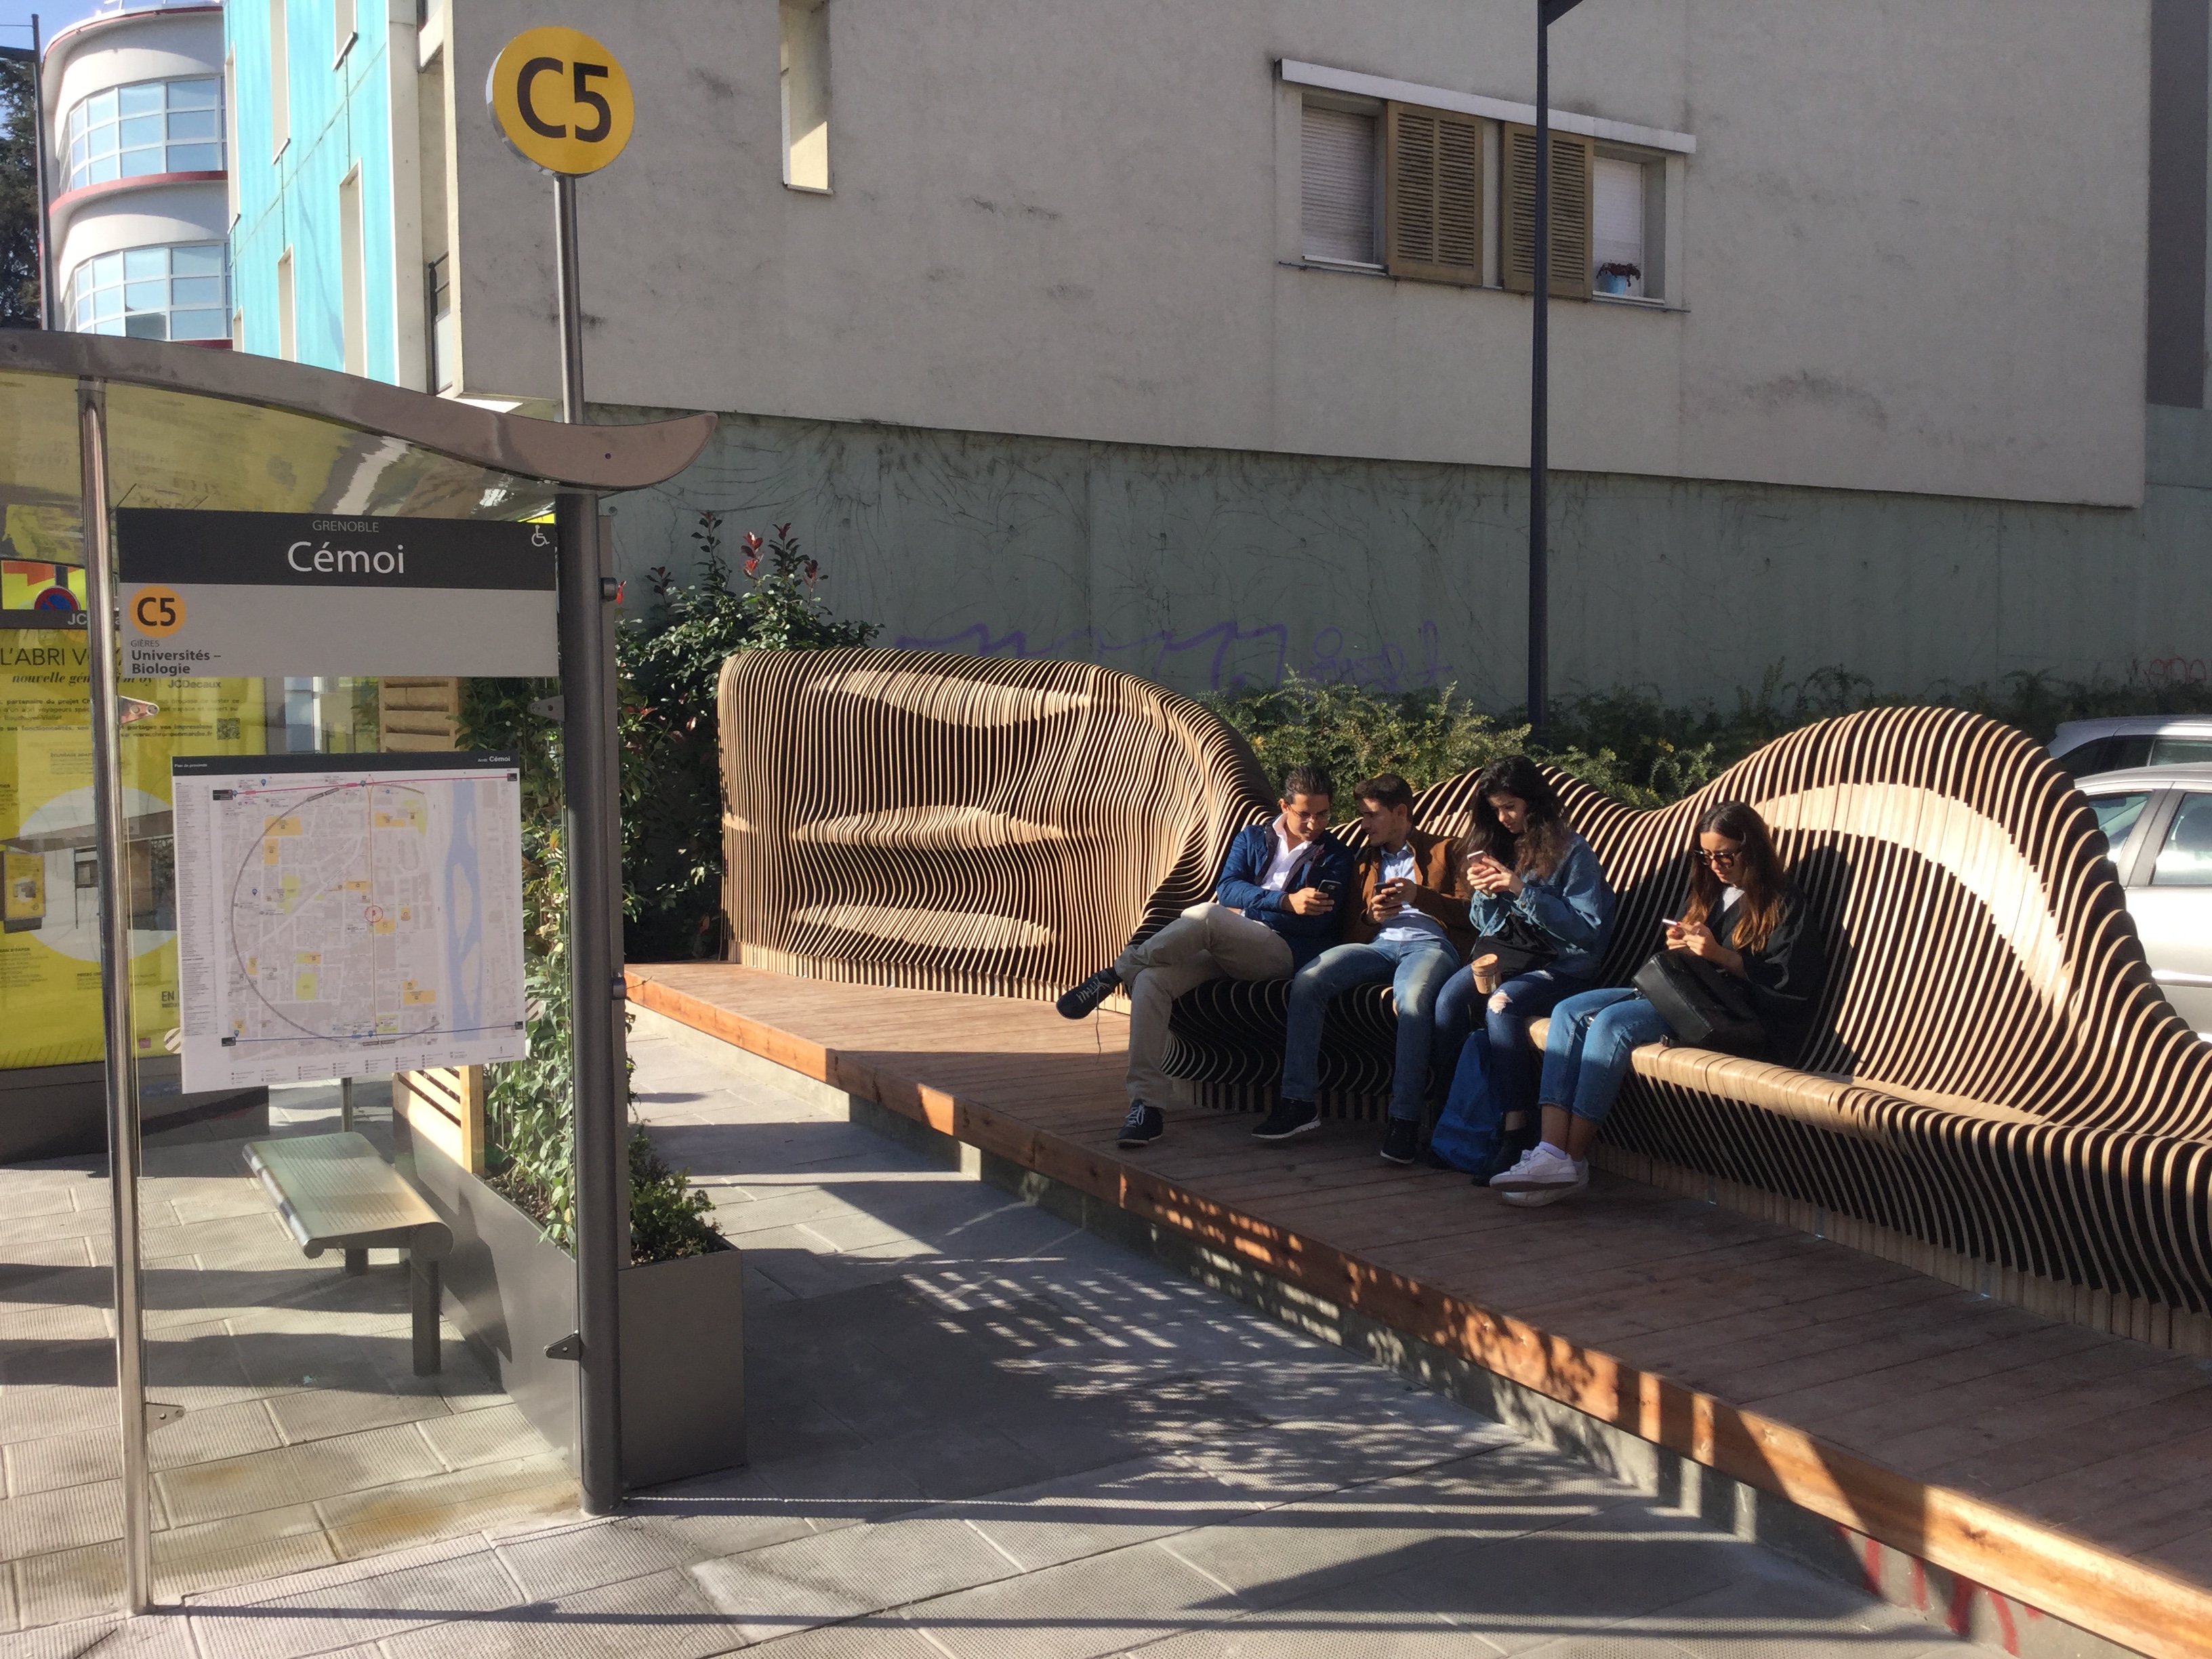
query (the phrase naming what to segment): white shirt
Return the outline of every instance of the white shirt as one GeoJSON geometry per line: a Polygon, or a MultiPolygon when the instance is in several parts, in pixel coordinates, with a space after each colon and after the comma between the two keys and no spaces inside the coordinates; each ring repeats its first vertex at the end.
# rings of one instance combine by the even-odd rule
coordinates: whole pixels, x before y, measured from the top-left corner
{"type": "MultiPolygon", "coordinates": [[[[1408,904],[1382,927],[1377,936],[1378,940],[1405,942],[1424,938],[1432,938],[1448,942],[1449,937],[1440,921],[1408,904]]],[[[1377,884],[1392,879],[1419,880],[1416,860],[1410,841],[1395,854],[1384,854],[1377,884]]]]}
{"type": "Polygon", "coordinates": [[[1744,896],[1742,889],[1731,885],[1724,886],[1722,904],[1723,912],[1733,908],[1744,896]]]}
{"type": "Polygon", "coordinates": [[[1285,890],[1297,861],[1310,848],[1311,842],[1293,842],[1289,840],[1279,817],[1271,830],[1274,853],[1261,884],[1278,892],[1285,890]]]}

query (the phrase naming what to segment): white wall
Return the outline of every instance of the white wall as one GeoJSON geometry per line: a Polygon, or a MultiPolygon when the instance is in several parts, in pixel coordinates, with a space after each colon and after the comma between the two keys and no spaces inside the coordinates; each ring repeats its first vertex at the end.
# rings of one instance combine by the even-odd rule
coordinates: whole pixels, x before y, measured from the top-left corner
{"type": "MultiPolygon", "coordinates": [[[[794,193],[780,185],[777,0],[475,1],[454,16],[453,85],[479,88],[499,44],[526,22],[573,21],[621,56],[641,98],[629,153],[581,186],[588,387],[593,400],[1180,446],[1514,465],[1525,462],[1528,301],[1517,296],[1298,270],[1279,264],[1282,100],[1272,63],[1285,57],[1520,101],[1533,93],[1534,32],[1520,0],[1227,0],[1004,4],[985,0],[830,0],[834,196],[794,193]]],[[[1566,469],[2125,506],[2142,499],[2148,0],[1603,0],[1554,28],[1554,93],[1562,107],[1696,136],[1683,180],[1670,313],[1566,302],[1554,309],[1553,464],[1566,469]]],[[[458,94],[458,269],[470,392],[550,398],[557,391],[548,182],[501,145],[479,97],[458,94]]]]}

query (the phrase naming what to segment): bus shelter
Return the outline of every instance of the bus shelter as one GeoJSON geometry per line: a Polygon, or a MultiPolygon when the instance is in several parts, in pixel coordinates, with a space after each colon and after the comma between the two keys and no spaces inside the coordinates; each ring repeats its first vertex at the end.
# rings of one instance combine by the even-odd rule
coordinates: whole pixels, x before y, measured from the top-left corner
{"type": "MultiPolygon", "coordinates": [[[[708,441],[711,416],[613,428],[538,421],[282,361],[135,339],[15,331],[0,336],[0,1160],[105,1146],[112,1248],[112,1364],[123,1598],[134,1612],[152,1604],[159,1566],[149,1539],[189,1508],[156,1491],[148,1440],[177,1415],[146,1383],[151,1272],[151,1336],[197,1328],[192,1287],[146,1259],[142,1135],[147,1128],[252,1105],[253,1089],[185,1096],[192,1066],[178,1069],[201,968],[180,951],[178,907],[203,874],[178,814],[229,799],[225,777],[307,763],[303,754],[435,748],[418,730],[433,685],[465,683],[423,675],[423,638],[455,636],[450,611],[493,643],[538,629],[558,691],[530,706],[559,727],[556,813],[567,898],[550,957],[561,994],[532,998],[532,1017],[556,1003],[565,1016],[574,1139],[574,1330],[547,1354],[573,1369],[574,1461],[587,1510],[612,1508],[623,1486],[618,1269],[629,1260],[611,612],[617,595],[597,494],[655,484],[680,472],[708,441]],[[228,545],[244,550],[257,523],[241,515],[288,515],[328,532],[289,544],[304,584],[285,599],[301,624],[238,643],[239,672],[161,650],[180,589],[131,580],[128,545],[118,570],[118,523],[192,548],[191,570],[218,579],[228,545]],[[366,543],[353,529],[411,525],[425,546],[502,524],[513,591],[512,623],[500,595],[423,584],[362,599],[309,580],[366,543]],[[350,628],[344,662],[319,662],[309,635],[350,628]],[[122,605],[135,593],[147,613],[118,633],[122,605]],[[379,638],[410,672],[380,673],[379,638]],[[174,781],[198,772],[191,802],[174,781]]],[[[312,1179],[261,1176],[294,1237],[313,1255],[312,1179]]],[[[308,997],[324,965],[303,951],[283,971],[308,997]]],[[[284,817],[268,817],[272,882],[284,817]]],[[[507,927],[520,919],[485,912],[465,925],[507,927]]],[[[377,1076],[350,1060],[328,1076],[377,1076]]],[[[398,921],[371,908],[380,933],[398,921]]]]}

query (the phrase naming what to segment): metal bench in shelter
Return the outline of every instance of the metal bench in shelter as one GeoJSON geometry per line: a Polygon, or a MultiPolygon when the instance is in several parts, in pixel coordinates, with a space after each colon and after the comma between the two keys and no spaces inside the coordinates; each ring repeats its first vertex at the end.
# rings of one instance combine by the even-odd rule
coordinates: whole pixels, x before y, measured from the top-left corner
{"type": "Polygon", "coordinates": [[[392,1248],[408,1252],[411,1294],[413,1371],[417,1376],[434,1375],[441,1369],[440,1330],[441,1263],[453,1250],[452,1231],[426,1200],[384,1160],[364,1135],[347,1132],[248,1142],[243,1152],[248,1166],[276,1202],[283,1223],[310,1259],[334,1248],[342,1250],[345,1273],[365,1273],[369,1249],[392,1248]]]}

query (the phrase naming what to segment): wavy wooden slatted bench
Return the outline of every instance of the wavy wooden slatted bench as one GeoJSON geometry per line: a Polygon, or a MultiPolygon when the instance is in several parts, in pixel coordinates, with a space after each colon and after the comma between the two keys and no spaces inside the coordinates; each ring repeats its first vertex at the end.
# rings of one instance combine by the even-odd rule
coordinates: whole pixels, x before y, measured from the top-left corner
{"type": "MultiPolygon", "coordinates": [[[[1610,1165],[1676,1189],[1729,1197],[2048,1311],[2196,1352],[2212,1350],[2212,1054],[2161,999],[2142,955],[2090,812],[2063,775],[2022,733],[1960,711],[1898,708],[1831,720],[1778,740],[1674,807],[1638,812],[1559,776],[1565,805],[1622,896],[1605,979],[1625,983],[1687,887],[1692,823],[1714,799],[1750,800],[1828,926],[1835,963],[1820,1034],[1792,1067],[1674,1048],[1644,1051],[1601,1146],[1610,1165]]],[[[1243,739],[1193,702],[1103,667],[902,652],[745,653],[726,665],[721,686],[729,911],[738,962],[802,976],[1030,998],[1050,997],[1206,894],[1234,831],[1271,814],[1273,793],[1243,739]]],[[[1215,981],[1182,1000],[1169,1065],[1215,1105],[1258,1104],[1276,1075],[1284,987],[1215,981]]],[[[1384,990],[1339,999],[1324,1075],[1325,1105],[1363,1113],[1388,1089],[1390,1012],[1384,990]]],[[[1423,792],[1416,820],[1448,834],[1465,824],[1471,774],[1423,792]]]]}
{"type": "Polygon", "coordinates": [[[365,1273],[368,1249],[390,1247],[408,1252],[411,1294],[413,1370],[416,1376],[435,1375],[442,1368],[440,1325],[441,1263],[453,1251],[452,1231],[424,1199],[380,1158],[372,1143],[356,1132],[248,1142],[243,1149],[246,1163],[277,1204],[279,1218],[309,1259],[339,1249],[346,1274],[365,1273]]]}

